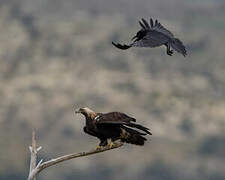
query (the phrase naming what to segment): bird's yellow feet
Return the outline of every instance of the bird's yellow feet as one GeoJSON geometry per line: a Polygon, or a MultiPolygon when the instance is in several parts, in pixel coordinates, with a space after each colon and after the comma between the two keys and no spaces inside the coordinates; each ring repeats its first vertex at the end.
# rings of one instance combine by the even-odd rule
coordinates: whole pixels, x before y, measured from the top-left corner
{"type": "Polygon", "coordinates": [[[103,147],[98,145],[95,150],[101,150],[102,148],[103,147]]]}
{"type": "Polygon", "coordinates": [[[111,148],[115,146],[117,145],[112,141],[110,141],[109,146],[108,144],[109,148],[111,148]]]}

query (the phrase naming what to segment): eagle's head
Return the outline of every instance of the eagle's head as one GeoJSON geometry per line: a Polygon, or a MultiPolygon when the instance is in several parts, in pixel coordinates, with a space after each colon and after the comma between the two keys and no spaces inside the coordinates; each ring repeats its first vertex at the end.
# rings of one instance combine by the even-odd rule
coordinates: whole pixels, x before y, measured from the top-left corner
{"type": "Polygon", "coordinates": [[[81,108],[75,109],[75,113],[80,113],[84,115],[86,117],[95,118],[97,115],[94,111],[87,107],[83,107],[85,108],[81,108]]]}

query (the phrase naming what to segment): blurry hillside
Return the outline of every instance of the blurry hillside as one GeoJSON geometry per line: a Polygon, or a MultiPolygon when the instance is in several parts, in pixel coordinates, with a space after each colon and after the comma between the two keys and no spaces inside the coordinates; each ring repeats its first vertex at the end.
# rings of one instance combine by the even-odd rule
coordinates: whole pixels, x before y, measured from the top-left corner
{"type": "Polygon", "coordinates": [[[87,106],[101,112],[116,111],[122,111],[136,118],[139,122],[151,128],[153,135],[143,148],[127,145],[120,149],[86,158],[73,160],[43,172],[38,179],[42,180],[51,179],[57,180],[102,179],[134,180],[138,179],[169,180],[188,179],[197,180],[220,180],[225,179],[225,55],[224,47],[225,37],[225,3],[219,0],[211,1],[181,1],[177,0],[165,1],[161,0],[153,2],[145,0],[116,0],[112,1],[96,0],[89,1],[81,0],[69,0],[65,1],[57,0],[16,0],[12,1],[2,0],[0,4],[0,135],[0,180],[23,179],[27,177],[29,158],[28,146],[31,141],[31,132],[33,128],[37,129],[38,141],[43,147],[41,156],[45,159],[68,153],[92,149],[97,145],[98,140],[83,133],[84,118],[74,114],[73,109],[79,107],[87,106]],[[179,54],[175,53],[172,57],[167,56],[164,47],[153,49],[133,49],[126,51],[121,51],[111,46],[111,41],[121,41],[127,42],[138,29],[138,19],[152,17],[158,19],[187,45],[188,55],[185,59],[179,54]]]}

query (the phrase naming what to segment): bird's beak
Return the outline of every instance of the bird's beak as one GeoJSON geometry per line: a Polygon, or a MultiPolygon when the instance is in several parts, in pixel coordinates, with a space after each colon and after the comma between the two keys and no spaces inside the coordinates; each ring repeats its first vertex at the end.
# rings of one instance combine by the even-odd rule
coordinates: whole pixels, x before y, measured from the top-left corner
{"type": "Polygon", "coordinates": [[[80,113],[80,108],[76,108],[78,109],[75,109],[75,113],[80,113]]]}
{"type": "Polygon", "coordinates": [[[130,40],[135,40],[137,37],[137,35],[136,35],[130,40]]]}

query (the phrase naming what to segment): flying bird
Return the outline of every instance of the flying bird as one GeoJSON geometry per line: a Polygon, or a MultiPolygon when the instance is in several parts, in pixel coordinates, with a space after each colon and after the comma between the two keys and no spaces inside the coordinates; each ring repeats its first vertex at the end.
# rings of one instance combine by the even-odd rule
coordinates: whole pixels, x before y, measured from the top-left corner
{"type": "Polygon", "coordinates": [[[89,135],[97,137],[100,141],[100,142],[96,149],[99,149],[106,146],[109,146],[110,148],[114,146],[116,140],[121,140],[119,141],[137,145],[144,145],[144,143],[147,139],[144,136],[148,134],[152,135],[149,129],[139,124],[136,124],[136,119],[125,114],[120,112],[98,113],[95,112],[87,107],[83,108],[81,108],[75,109],[75,113],[80,113],[85,116],[86,120],[86,124],[83,129],[85,133],[89,134],[89,135]],[[107,139],[111,140],[109,144],[108,143],[107,139]]]}
{"type": "Polygon", "coordinates": [[[132,47],[152,47],[150,48],[158,47],[164,45],[166,46],[166,53],[171,56],[172,56],[174,50],[180,53],[184,56],[188,55],[187,54],[185,47],[181,41],[177,38],[175,38],[173,34],[168,30],[157,20],[154,22],[152,18],[150,19],[150,23],[149,23],[144,19],[142,17],[142,21],[139,21],[141,28],[131,40],[133,41],[129,44],[125,44],[123,45],[119,43],[116,43],[112,42],[113,45],[118,48],[124,50],[128,49],[132,47]]]}

